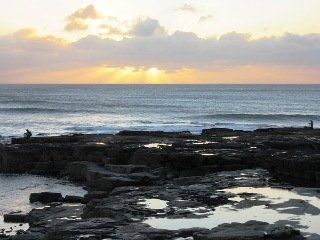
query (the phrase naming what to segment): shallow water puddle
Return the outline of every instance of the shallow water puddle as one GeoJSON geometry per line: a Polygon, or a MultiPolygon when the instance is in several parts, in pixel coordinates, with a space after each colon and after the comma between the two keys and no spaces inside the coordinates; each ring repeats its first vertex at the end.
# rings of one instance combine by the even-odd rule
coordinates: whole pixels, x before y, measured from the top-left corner
{"type": "Polygon", "coordinates": [[[239,136],[229,136],[227,137],[222,137],[223,139],[231,141],[235,140],[239,138],[239,136]]]}
{"type": "Polygon", "coordinates": [[[158,148],[158,149],[162,147],[171,147],[172,145],[173,144],[159,143],[152,143],[148,144],[142,145],[147,148],[158,148]]]}
{"type": "Polygon", "coordinates": [[[216,144],[219,142],[209,141],[198,141],[191,143],[194,145],[205,145],[212,144],[216,144]]]}
{"type": "Polygon", "coordinates": [[[63,196],[68,195],[84,196],[86,192],[82,187],[71,183],[72,182],[57,179],[39,176],[31,175],[4,175],[0,174],[0,230],[4,229],[6,235],[15,235],[17,230],[25,230],[29,228],[29,225],[27,224],[20,225],[19,223],[3,223],[3,215],[15,211],[20,211],[23,213],[27,213],[34,208],[43,208],[44,205],[37,203],[29,204],[29,195],[34,192],[44,192],[48,191],[53,192],[60,192],[63,196]]]}
{"type": "Polygon", "coordinates": [[[195,227],[199,227],[211,229],[223,223],[229,223],[236,222],[243,223],[252,220],[262,221],[270,223],[274,223],[279,222],[290,225],[306,233],[311,233],[320,234],[320,203],[319,192],[315,189],[297,188],[291,191],[287,190],[267,187],[260,188],[242,187],[237,188],[225,189],[222,191],[232,195],[229,200],[233,201],[229,204],[223,205],[215,208],[215,211],[210,212],[209,216],[201,218],[153,218],[149,218],[144,222],[155,228],[175,230],[195,227]]]}
{"type": "Polygon", "coordinates": [[[160,199],[144,199],[137,203],[139,204],[146,205],[146,208],[151,209],[157,210],[161,209],[165,209],[168,205],[167,202],[169,201],[165,201],[160,199]]]}
{"type": "Polygon", "coordinates": [[[201,153],[202,156],[216,156],[219,154],[213,153],[201,153]]]}

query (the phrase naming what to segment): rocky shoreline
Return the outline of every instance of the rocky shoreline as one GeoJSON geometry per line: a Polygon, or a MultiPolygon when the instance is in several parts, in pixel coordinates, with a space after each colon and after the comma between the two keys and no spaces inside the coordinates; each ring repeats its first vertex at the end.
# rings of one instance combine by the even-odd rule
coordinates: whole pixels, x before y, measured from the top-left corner
{"type": "MultiPolygon", "coordinates": [[[[188,132],[157,132],[123,131],[115,135],[82,135],[51,137],[36,137],[29,140],[21,139],[12,139],[12,144],[0,145],[0,173],[24,173],[60,177],[83,183],[88,188],[88,193],[83,199],[73,196],[63,199],[58,196],[48,201],[49,206],[42,209],[34,209],[27,216],[23,216],[30,226],[29,231],[20,231],[16,236],[0,236],[5,239],[128,239],[304,239],[299,231],[282,223],[270,224],[261,220],[253,220],[240,223],[227,223],[205,228],[197,227],[166,229],[157,228],[153,223],[158,220],[201,219],[207,218],[221,206],[232,203],[235,196],[220,190],[236,187],[266,187],[274,184],[278,187],[288,187],[282,181],[304,186],[320,187],[320,130],[316,129],[291,128],[263,129],[250,132],[216,128],[203,130],[201,135],[194,135],[188,132]]],[[[256,200],[247,197],[241,204],[264,206],[271,205],[254,196],[256,200]]],[[[293,203],[304,209],[310,206],[305,203],[293,203]]],[[[40,196],[32,195],[32,201],[38,201],[40,196]]],[[[314,208],[311,214],[319,214],[314,208]]]]}

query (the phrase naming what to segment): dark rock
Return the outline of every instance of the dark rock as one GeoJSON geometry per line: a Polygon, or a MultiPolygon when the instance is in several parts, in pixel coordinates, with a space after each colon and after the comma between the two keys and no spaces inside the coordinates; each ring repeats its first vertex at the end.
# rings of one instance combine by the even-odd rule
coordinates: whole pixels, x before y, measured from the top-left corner
{"type": "Polygon", "coordinates": [[[106,170],[117,173],[124,174],[136,173],[141,172],[145,172],[150,170],[147,166],[143,165],[116,165],[106,164],[104,167],[106,170]]]}
{"type": "Polygon", "coordinates": [[[105,239],[110,236],[110,235],[114,230],[114,224],[115,224],[114,220],[106,218],[100,218],[98,219],[90,219],[86,220],[76,221],[66,224],[62,222],[56,224],[54,229],[50,229],[47,233],[47,238],[52,240],[65,239],[82,239],[91,240],[95,239],[100,240],[105,239]]]}
{"type": "Polygon", "coordinates": [[[76,196],[66,195],[64,199],[63,198],[63,202],[68,203],[82,203],[84,199],[84,198],[80,196],[76,196]]]}
{"type": "MultiPolygon", "coordinates": [[[[151,173],[147,172],[142,172],[138,173],[133,173],[129,175],[128,176],[137,183],[134,184],[137,185],[144,185],[142,186],[151,185],[157,185],[162,183],[161,180],[161,178],[151,173]]],[[[126,186],[131,186],[129,185],[128,185],[126,186]]]]}
{"type": "Polygon", "coordinates": [[[203,233],[193,235],[195,240],[263,240],[267,239],[290,240],[294,240],[303,239],[299,231],[287,226],[271,225],[267,223],[263,222],[254,221],[250,221],[243,224],[239,223],[223,224],[213,229],[207,233],[203,234],[203,233]]]}
{"type": "Polygon", "coordinates": [[[222,133],[233,133],[234,131],[233,129],[223,128],[212,128],[208,129],[203,129],[202,131],[202,135],[213,135],[219,133],[219,134],[222,133]]]}
{"type": "Polygon", "coordinates": [[[85,195],[83,199],[83,203],[87,203],[92,200],[95,199],[99,199],[104,198],[109,196],[109,192],[101,191],[92,191],[85,195]]]}
{"type": "Polygon", "coordinates": [[[12,138],[11,140],[11,144],[23,144],[46,143],[74,143],[79,142],[81,136],[79,135],[77,136],[66,136],[48,137],[33,137],[29,139],[23,138],[12,138]]]}
{"type": "Polygon", "coordinates": [[[23,214],[20,212],[12,212],[8,214],[4,214],[4,222],[13,223],[26,223],[28,220],[28,216],[27,214],[23,214]]]}
{"type": "Polygon", "coordinates": [[[175,137],[173,136],[187,137],[192,135],[189,131],[175,132],[154,131],[135,131],[123,130],[125,131],[121,131],[116,135],[123,136],[144,136],[161,137],[175,137]]]}
{"type": "Polygon", "coordinates": [[[199,176],[201,176],[212,173],[218,172],[221,169],[217,166],[211,165],[207,166],[203,166],[195,168],[191,168],[191,169],[181,171],[179,175],[181,177],[199,176]]]}
{"type": "Polygon", "coordinates": [[[46,192],[43,192],[39,193],[31,193],[29,199],[29,200],[31,203],[35,202],[48,203],[57,202],[61,202],[63,199],[61,193],[46,192]]]}
{"type": "Polygon", "coordinates": [[[73,162],[68,165],[68,175],[70,179],[70,180],[75,181],[86,181],[86,174],[91,163],[87,162],[73,162]]]}
{"type": "Polygon", "coordinates": [[[103,177],[101,178],[100,178],[91,182],[89,186],[99,191],[110,191],[117,187],[126,186],[132,186],[137,185],[137,182],[129,178],[125,177],[103,177]]]}
{"type": "MultiPolygon", "coordinates": [[[[37,138],[23,145],[0,145],[0,172],[11,173],[33,173],[68,177],[73,181],[82,181],[90,191],[85,197],[69,196],[63,199],[61,194],[41,198],[41,193],[30,195],[30,202],[39,201],[51,204],[43,209],[33,209],[29,215],[30,230],[13,239],[61,239],[65,240],[86,239],[192,239],[226,239],[300,239],[301,237],[295,230],[281,226],[257,222],[249,222],[245,224],[227,224],[211,230],[191,229],[171,231],[151,228],[142,222],[149,218],[204,218],[213,212],[215,207],[228,203],[230,196],[217,190],[234,187],[265,186],[271,176],[265,171],[260,169],[238,171],[241,169],[261,167],[268,169],[275,177],[304,184],[309,183],[320,187],[320,163],[319,159],[320,141],[320,131],[299,129],[275,129],[251,132],[239,131],[223,128],[204,129],[201,135],[193,135],[188,132],[173,133],[165,132],[124,131],[116,135],[82,135],[57,138],[45,137],[37,138]],[[165,143],[160,147],[152,147],[154,143],[165,143]],[[63,204],[60,201],[85,204],[63,204]],[[153,206],[154,201],[161,206],[153,206]]],[[[300,206],[299,212],[314,210],[304,204],[288,201],[288,206],[300,206]]],[[[254,200],[246,204],[250,206],[256,204],[254,200]]],[[[259,204],[269,204],[269,208],[276,206],[259,201],[259,204]]],[[[284,211],[298,211],[290,208],[284,211]]]]}
{"type": "Polygon", "coordinates": [[[52,202],[48,204],[50,205],[49,206],[53,207],[60,206],[64,203],[60,202],[52,202]]]}
{"type": "Polygon", "coordinates": [[[217,206],[229,203],[228,197],[227,197],[223,195],[209,195],[211,196],[200,197],[197,199],[201,202],[210,206],[217,206]]]}

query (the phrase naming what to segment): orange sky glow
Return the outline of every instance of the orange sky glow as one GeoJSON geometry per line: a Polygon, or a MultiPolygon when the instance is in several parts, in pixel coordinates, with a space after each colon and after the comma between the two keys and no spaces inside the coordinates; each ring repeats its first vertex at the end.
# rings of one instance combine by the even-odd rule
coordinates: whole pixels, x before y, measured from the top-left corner
{"type": "Polygon", "coordinates": [[[130,67],[118,68],[111,68],[104,66],[98,67],[80,68],[56,71],[32,71],[24,70],[24,71],[8,73],[5,77],[7,79],[12,79],[10,83],[23,84],[101,84],[196,84],[273,84],[319,84],[318,77],[320,74],[320,69],[309,68],[275,67],[251,66],[236,67],[228,69],[205,70],[201,71],[194,69],[180,69],[172,72],[168,72],[163,70],[157,70],[157,73],[151,73],[149,69],[135,69],[130,67]]]}
{"type": "Polygon", "coordinates": [[[30,7],[29,12],[21,12],[25,1],[14,0],[9,3],[4,3],[0,15],[0,83],[71,84],[234,84],[320,84],[320,27],[314,23],[320,21],[318,11],[320,7],[319,1],[307,0],[301,5],[301,1],[261,1],[261,5],[254,5],[252,0],[244,0],[241,5],[236,0],[218,1],[202,0],[188,3],[181,0],[176,0],[162,5],[155,1],[144,2],[145,8],[136,8],[133,1],[127,6],[123,0],[106,3],[83,0],[66,4],[61,0],[55,0],[48,4],[38,0],[39,5],[30,7]],[[50,16],[44,18],[42,11],[48,8],[52,10],[50,16]],[[15,18],[14,10],[22,15],[20,21],[15,18]],[[273,13],[264,15],[263,11],[273,13]]]}

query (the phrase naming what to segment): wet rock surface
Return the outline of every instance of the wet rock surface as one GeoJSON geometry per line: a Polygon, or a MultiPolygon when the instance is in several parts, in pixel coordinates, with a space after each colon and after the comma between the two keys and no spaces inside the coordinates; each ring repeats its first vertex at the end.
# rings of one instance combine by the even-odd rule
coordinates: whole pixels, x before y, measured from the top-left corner
{"type": "Polygon", "coordinates": [[[43,192],[39,193],[31,193],[29,199],[30,203],[39,202],[44,203],[61,202],[63,198],[61,193],[47,192],[43,192]]]}
{"type": "Polygon", "coordinates": [[[264,222],[253,221],[249,221],[243,224],[237,223],[223,224],[213,229],[207,233],[203,233],[195,234],[194,239],[197,240],[256,240],[277,239],[281,240],[290,239],[303,239],[298,231],[290,227],[286,226],[281,226],[269,224],[264,222]]]}
{"type": "MultiPolygon", "coordinates": [[[[28,217],[30,226],[29,230],[10,239],[18,239],[22,236],[27,237],[21,239],[180,239],[268,239],[303,239],[298,231],[281,223],[270,224],[266,223],[260,224],[260,220],[254,223],[232,223],[219,226],[213,226],[205,228],[180,228],[172,230],[153,227],[147,221],[151,219],[169,219],[173,220],[190,219],[204,220],[215,212],[217,208],[226,204],[231,204],[235,195],[221,190],[236,187],[264,187],[268,185],[266,179],[270,177],[267,171],[259,169],[214,173],[201,177],[197,176],[170,180],[160,186],[131,186],[117,187],[106,195],[97,195],[85,205],[81,204],[65,204],[61,206],[53,206],[32,210],[28,217]],[[266,232],[269,238],[263,238],[266,232]],[[241,182],[237,179],[242,176],[241,182]],[[245,233],[240,229],[246,229],[245,233]]],[[[249,193],[238,194],[244,198],[251,197],[259,197],[249,193]]],[[[271,206],[267,207],[283,208],[283,206],[271,206]]]]}
{"type": "Polygon", "coordinates": [[[4,214],[4,222],[11,223],[24,223],[28,222],[28,217],[27,215],[22,213],[18,211],[19,212],[11,212],[7,214],[4,214]]]}
{"type": "Polygon", "coordinates": [[[211,129],[203,131],[203,135],[193,135],[187,132],[179,133],[124,131],[116,135],[78,135],[74,136],[34,138],[27,143],[22,139],[13,140],[13,144],[0,146],[0,171],[4,173],[32,173],[63,177],[85,184],[89,191],[85,197],[69,196],[63,199],[59,194],[46,193],[31,195],[29,200],[47,202],[61,202],[44,208],[32,210],[28,215],[29,230],[7,239],[225,239],[303,239],[298,231],[280,222],[270,224],[263,221],[253,221],[238,223],[230,223],[202,228],[189,227],[183,228],[165,229],[152,224],[153,220],[207,219],[220,207],[233,205],[235,196],[243,199],[235,204],[234,209],[245,209],[257,206],[262,206],[287,213],[302,214],[303,209],[310,214],[319,214],[319,209],[308,203],[292,199],[281,203],[275,203],[256,194],[245,192],[237,195],[220,190],[238,187],[247,187],[288,186],[281,183],[280,179],[320,187],[320,131],[305,129],[273,129],[248,132],[225,129],[211,129]],[[246,229],[245,234],[240,229],[246,229]],[[273,182],[275,176],[278,180],[273,182]]]}
{"type": "Polygon", "coordinates": [[[166,178],[185,177],[197,175],[203,175],[214,172],[244,169],[259,166],[267,169],[276,176],[298,183],[320,186],[320,130],[314,130],[299,128],[262,129],[251,132],[215,128],[203,130],[202,135],[193,135],[187,132],[174,133],[164,132],[123,131],[116,135],[83,135],[52,137],[36,137],[28,141],[21,139],[14,139],[12,145],[0,145],[0,171],[4,173],[29,173],[58,176],[65,176],[69,174],[72,180],[83,181],[88,180],[87,168],[95,168],[89,163],[96,163],[103,167],[105,171],[122,175],[135,174],[142,178],[141,173],[151,173],[150,168],[164,174],[166,178]]]}

